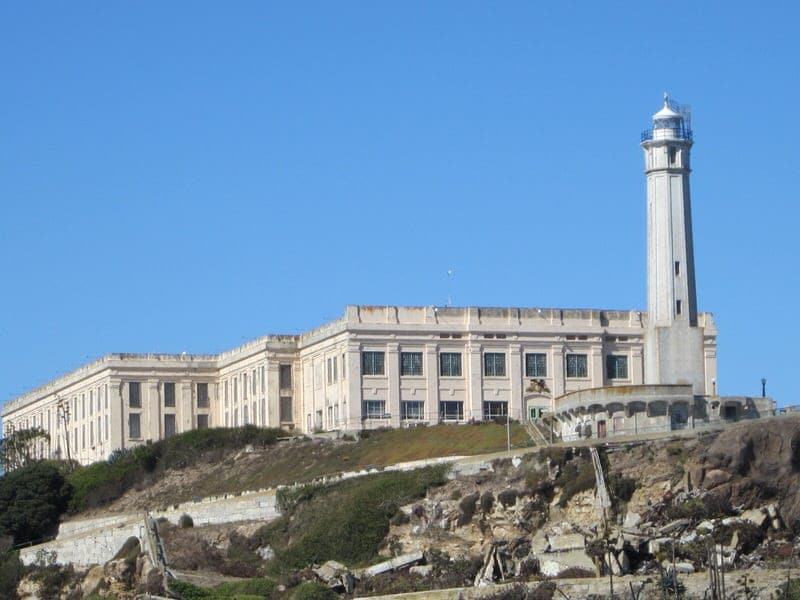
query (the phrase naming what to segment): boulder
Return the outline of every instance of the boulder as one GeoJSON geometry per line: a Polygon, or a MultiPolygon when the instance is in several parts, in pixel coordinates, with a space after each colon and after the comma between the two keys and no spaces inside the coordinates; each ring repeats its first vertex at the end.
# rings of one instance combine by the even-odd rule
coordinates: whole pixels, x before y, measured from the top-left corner
{"type": "Polygon", "coordinates": [[[684,529],[690,525],[690,519],[686,518],[678,519],[667,524],[661,527],[658,531],[661,536],[666,535],[684,529]]]}
{"type": "Polygon", "coordinates": [[[732,477],[731,474],[724,470],[720,469],[711,469],[705,473],[705,476],[703,482],[703,486],[707,489],[711,489],[730,481],[732,477]]]}
{"type": "Polygon", "coordinates": [[[433,565],[416,565],[418,566],[413,566],[409,569],[409,573],[421,576],[421,577],[425,577],[429,576],[433,568],[433,565]]]}
{"type": "Polygon", "coordinates": [[[83,580],[81,584],[81,590],[84,597],[90,596],[106,588],[107,584],[103,567],[102,565],[97,565],[90,568],[83,580]]]}
{"type": "MultiPolygon", "coordinates": [[[[695,568],[693,564],[688,562],[677,562],[674,566],[674,570],[679,574],[690,574],[695,572],[695,568]]],[[[672,564],[669,565],[669,570],[672,570],[672,564]]]]}
{"type": "Polygon", "coordinates": [[[713,522],[706,520],[697,525],[696,531],[703,533],[709,533],[711,532],[716,528],[713,522]]]}
{"type": "Polygon", "coordinates": [[[760,528],[767,522],[768,516],[767,512],[762,508],[747,510],[741,513],[741,519],[754,525],[760,528]]]}
{"type": "Polygon", "coordinates": [[[635,512],[628,512],[623,523],[623,527],[626,529],[636,529],[642,521],[642,518],[640,514],[635,512]]]}

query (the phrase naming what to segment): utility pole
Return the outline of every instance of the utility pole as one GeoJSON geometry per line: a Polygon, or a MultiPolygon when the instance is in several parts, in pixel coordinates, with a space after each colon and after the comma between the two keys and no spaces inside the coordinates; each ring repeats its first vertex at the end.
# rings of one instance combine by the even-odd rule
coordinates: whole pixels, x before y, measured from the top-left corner
{"type": "Polygon", "coordinates": [[[66,444],[67,460],[69,464],[71,462],[70,439],[68,426],[70,419],[69,403],[64,401],[62,397],[57,400],[57,409],[59,417],[63,424],[66,444]]]}

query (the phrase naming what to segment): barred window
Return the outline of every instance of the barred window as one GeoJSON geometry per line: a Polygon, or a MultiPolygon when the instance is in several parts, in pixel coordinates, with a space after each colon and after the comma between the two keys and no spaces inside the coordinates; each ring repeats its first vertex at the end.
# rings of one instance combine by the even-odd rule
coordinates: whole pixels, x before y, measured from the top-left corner
{"type": "Polygon", "coordinates": [[[464,416],[463,409],[463,402],[459,401],[442,401],[440,404],[440,416],[441,420],[463,420],[464,416]]]}
{"type": "MultiPolygon", "coordinates": [[[[209,426],[209,415],[203,414],[199,414],[201,415],[197,415],[197,429],[207,429],[209,426]]],[[[226,415],[227,417],[227,412],[226,415]]]]}
{"type": "Polygon", "coordinates": [[[164,407],[175,407],[175,382],[166,382],[163,384],[164,388],[164,407]]]}
{"type": "Polygon", "coordinates": [[[176,419],[174,414],[164,414],[164,434],[166,438],[173,436],[176,432],[176,419]]]}
{"type": "Polygon", "coordinates": [[[385,412],[385,402],[381,400],[366,400],[364,403],[364,417],[368,419],[379,419],[388,417],[385,412]]]}
{"type": "Polygon", "coordinates": [[[129,413],[129,437],[133,439],[137,439],[141,437],[140,424],[140,413],[129,413]]]}
{"type": "Polygon", "coordinates": [[[197,408],[208,408],[209,406],[208,383],[197,383],[197,408]]]}
{"type": "Polygon", "coordinates": [[[525,355],[525,359],[526,377],[547,377],[546,358],[546,354],[542,353],[530,353],[525,355]]]}
{"type": "Polygon", "coordinates": [[[484,353],[484,375],[490,377],[504,377],[506,373],[505,360],[505,354],[501,353],[484,353]]]}
{"type": "Polygon", "coordinates": [[[566,378],[584,378],[588,377],[588,371],[587,354],[568,354],[566,357],[566,378]]]}
{"type": "Polygon", "coordinates": [[[483,416],[485,420],[493,420],[502,417],[506,417],[508,414],[508,403],[504,401],[483,401],[483,416]]]}
{"type": "Polygon", "coordinates": [[[403,401],[401,404],[401,418],[405,420],[420,420],[424,419],[424,401],[403,401]]]}
{"type": "Polygon", "coordinates": [[[292,396],[281,396],[279,406],[279,419],[281,423],[289,423],[293,422],[292,396]]]}
{"type": "Polygon", "coordinates": [[[608,379],[628,379],[628,361],[626,355],[607,355],[606,360],[606,371],[608,379]]]}
{"type": "Polygon", "coordinates": [[[129,407],[141,408],[141,404],[140,383],[138,382],[129,382],[129,407]]]}
{"type": "Polygon", "coordinates": [[[292,389],[292,365],[280,365],[279,370],[279,383],[280,389],[292,389]]]}
{"type": "Polygon", "coordinates": [[[422,357],[423,356],[421,352],[401,352],[401,376],[419,376],[423,375],[422,357]]]}
{"type": "Polygon", "coordinates": [[[462,374],[461,353],[451,352],[444,352],[440,354],[440,375],[446,377],[460,377],[462,374]]]}
{"type": "Polygon", "coordinates": [[[366,351],[362,353],[362,375],[384,375],[384,364],[385,356],[384,352],[366,351]]]}

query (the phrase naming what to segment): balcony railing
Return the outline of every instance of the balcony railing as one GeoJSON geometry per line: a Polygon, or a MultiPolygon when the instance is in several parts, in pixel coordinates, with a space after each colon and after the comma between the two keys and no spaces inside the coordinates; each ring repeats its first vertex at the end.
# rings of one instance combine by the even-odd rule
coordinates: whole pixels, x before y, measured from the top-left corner
{"type": "Polygon", "coordinates": [[[693,139],[693,134],[692,130],[684,127],[678,128],[657,128],[659,129],[651,128],[642,132],[641,137],[642,142],[650,141],[654,139],[654,131],[658,131],[671,132],[673,137],[672,138],[666,137],[663,139],[678,139],[692,141],[693,139]]]}

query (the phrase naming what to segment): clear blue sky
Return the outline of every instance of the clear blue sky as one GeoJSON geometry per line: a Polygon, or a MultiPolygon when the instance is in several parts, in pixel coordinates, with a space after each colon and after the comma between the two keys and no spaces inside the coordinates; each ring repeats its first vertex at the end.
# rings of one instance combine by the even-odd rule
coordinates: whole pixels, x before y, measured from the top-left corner
{"type": "Polygon", "coordinates": [[[347,303],[430,305],[447,302],[447,268],[455,268],[452,295],[456,305],[645,308],[645,189],[639,137],[666,90],[694,108],[693,199],[699,304],[719,321],[719,391],[728,394],[758,394],[761,376],[782,404],[799,402],[797,361],[799,273],[798,231],[800,16],[797,3],[632,2],[628,3],[434,2],[206,3],[194,2],[6,2],[0,8],[0,402],[109,351],[216,352],[269,332],[299,332],[339,316],[347,303]]]}

